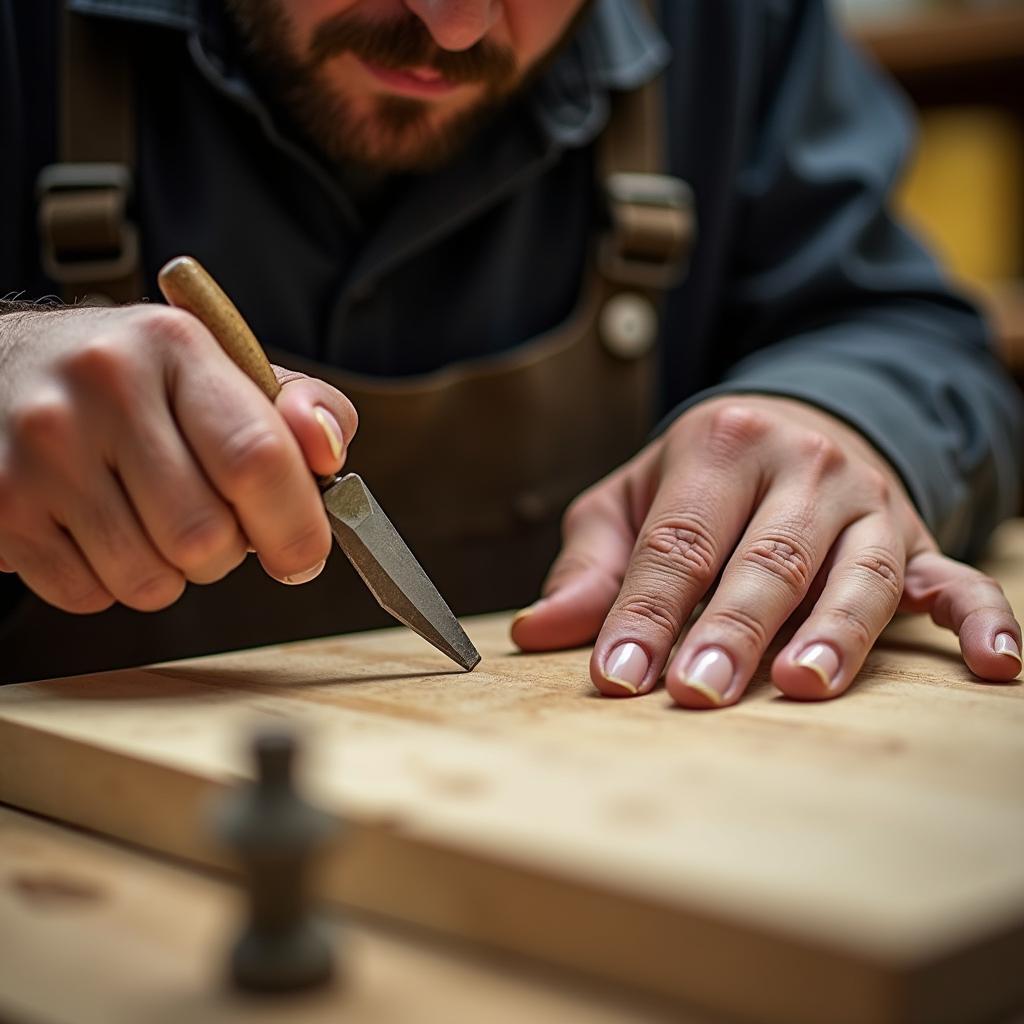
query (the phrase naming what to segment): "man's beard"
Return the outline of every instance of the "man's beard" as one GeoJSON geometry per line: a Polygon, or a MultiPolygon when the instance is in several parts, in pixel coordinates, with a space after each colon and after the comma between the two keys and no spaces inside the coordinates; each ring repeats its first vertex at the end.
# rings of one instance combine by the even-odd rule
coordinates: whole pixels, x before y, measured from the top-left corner
{"type": "Polygon", "coordinates": [[[301,133],[330,160],[338,164],[356,163],[380,171],[430,170],[451,160],[479,127],[523,82],[513,51],[483,39],[467,50],[454,52],[439,48],[421,21],[413,15],[377,23],[344,12],[317,25],[304,59],[289,50],[290,26],[280,0],[226,0],[254,59],[255,71],[301,133]],[[355,111],[353,103],[328,85],[321,71],[325,62],[346,53],[377,67],[400,71],[412,68],[433,68],[448,82],[481,85],[481,97],[464,108],[434,119],[434,104],[409,97],[386,95],[362,97],[369,110],[355,111]]]}

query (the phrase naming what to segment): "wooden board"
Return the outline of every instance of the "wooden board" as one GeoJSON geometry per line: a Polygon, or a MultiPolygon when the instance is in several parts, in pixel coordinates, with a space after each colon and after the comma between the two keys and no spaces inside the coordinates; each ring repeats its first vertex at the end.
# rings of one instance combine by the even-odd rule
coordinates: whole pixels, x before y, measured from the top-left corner
{"type": "MultiPolygon", "coordinates": [[[[330,859],[322,886],[326,896],[752,1020],[853,1022],[982,1020],[1024,996],[1024,687],[981,684],[961,666],[954,639],[921,621],[897,623],[872,655],[854,692],[832,703],[802,704],[780,698],[761,672],[748,698],[736,708],[704,714],[676,710],[662,692],[629,702],[598,698],[590,688],[586,650],[531,657],[515,654],[508,641],[506,615],[467,623],[485,661],[473,675],[450,674],[443,659],[406,630],[335,638],[136,670],[0,688],[0,799],[185,857],[217,861],[204,824],[210,796],[246,771],[243,742],[254,726],[287,719],[308,736],[308,792],[350,822],[349,839],[330,859]]],[[[1024,609],[1024,527],[1015,523],[1004,532],[993,569],[1024,609]]]]}
{"type": "Polygon", "coordinates": [[[556,1022],[566,1024],[697,1024],[697,1019],[641,1002],[604,987],[574,985],[508,957],[471,955],[466,950],[429,941],[428,936],[360,920],[325,919],[319,924],[334,946],[339,977],[326,989],[280,998],[260,998],[236,993],[226,983],[227,951],[239,927],[242,906],[239,894],[223,881],[158,861],[0,806],[0,936],[17,938],[4,942],[0,965],[0,1019],[6,1024],[324,1024],[419,1024],[556,1022]]]}

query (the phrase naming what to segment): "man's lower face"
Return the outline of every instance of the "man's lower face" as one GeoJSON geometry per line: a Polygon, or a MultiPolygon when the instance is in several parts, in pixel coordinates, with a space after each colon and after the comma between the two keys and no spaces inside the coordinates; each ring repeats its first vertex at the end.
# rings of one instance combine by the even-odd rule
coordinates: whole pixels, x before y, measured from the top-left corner
{"type": "MultiPolygon", "coordinates": [[[[371,3],[354,3],[311,24],[305,33],[299,33],[288,0],[226,0],[249,46],[256,68],[275,99],[310,141],[336,163],[354,162],[385,171],[426,170],[445,162],[458,151],[482,120],[519,87],[537,63],[565,37],[582,0],[518,0],[536,23],[525,23],[531,45],[517,48],[509,34],[485,35],[466,50],[444,50],[435,41],[426,24],[402,4],[388,4],[386,17],[371,3]],[[537,42],[548,44],[538,52],[537,42]]],[[[515,0],[506,0],[504,7],[515,7],[515,0]]]]}
{"type": "Polygon", "coordinates": [[[452,52],[439,49],[420,20],[411,15],[387,21],[367,22],[354,14],[337,16],[318,25],[312,37],[307,71],[297,111],[322,147],[333,156],[387,169],[427,168],[447,160],[483,116],[512,92],[522,76],[512,49],[482,40],[467,51],[452,52]]]}

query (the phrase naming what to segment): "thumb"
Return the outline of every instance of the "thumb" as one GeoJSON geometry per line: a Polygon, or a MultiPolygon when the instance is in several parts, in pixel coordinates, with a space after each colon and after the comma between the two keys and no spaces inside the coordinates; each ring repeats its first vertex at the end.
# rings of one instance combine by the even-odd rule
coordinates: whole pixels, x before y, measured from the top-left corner
{"type": "Polygon", "coordinates": [[[510,630],[513,643],[526,652],[576,647],[593,642],[619,592],[635,539],[625,502],[610,481],[586,493],[571,505],[564,518],[562,548],[545,581],[540,600],[517,614],[510,630]]]}
{"type": "Polygon", "coordinates": [[[275,405],[299,443],[309,468],[317,475],[328,476],[337,473],[345,462],[348,447],[357,429],[358,417],[354,406],[340,391],[324,381],[276,366],[274,369],[282,388],[275,401],[275,405]]]}

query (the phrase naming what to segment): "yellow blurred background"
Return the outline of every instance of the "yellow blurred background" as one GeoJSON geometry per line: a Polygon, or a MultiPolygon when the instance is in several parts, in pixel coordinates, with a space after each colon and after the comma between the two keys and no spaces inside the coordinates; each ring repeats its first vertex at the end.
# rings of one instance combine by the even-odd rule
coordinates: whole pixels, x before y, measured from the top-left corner
{"type": "Polygon", "coordinates": [[[920,142],[900,197],[902,206],[942,255],[954,273],[979,284],[1011,280],[1020,275],[1024,266],[1024,231],[1019,230],[1024,218],[1024,142],[1020,124],[1006,112],[991,108],[963,106],[923,111],[920,142]]]}
{"type": "Polygon", "coordinates": [[[917,108],[920,119],[919,143],[898,200],[909,218],[937,250],[953,273],[983,297],[995,323],[1002,351],[1014,372],[1024,379],[1024,0],[834,0],[853,38],[895,77],[917,108]]]}

